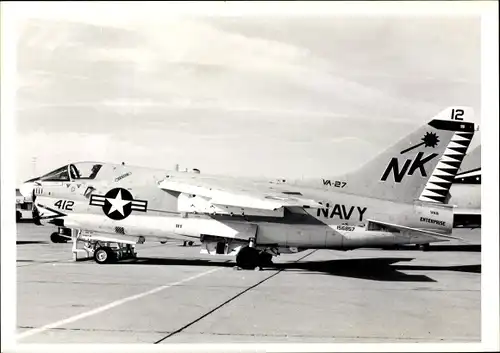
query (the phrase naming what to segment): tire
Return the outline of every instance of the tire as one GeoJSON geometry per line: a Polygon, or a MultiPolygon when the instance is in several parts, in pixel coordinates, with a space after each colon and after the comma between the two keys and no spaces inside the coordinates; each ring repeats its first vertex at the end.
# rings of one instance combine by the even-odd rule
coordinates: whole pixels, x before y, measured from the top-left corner
{"type": "Polygon", "coordinates": [[[239,251],[236,257],[237,266],[243,269],[248,270],[253,270],[260,267],[260,263],[259,252],[255,248],[251,248],[247,246],[239,251]]]}
{"type": "Polygon", "coordinates": [[[16,211],[16,223],[20,221],[22,218],[22,213],[20,211],[16,211]]]}
{"type": "Polygon", "coordinates": [[[114,253],[111,248],[106,247],[103,247],[96,249],[94,253],[94,259],[96,263],[101,264],[106,264],[114,262],[116,258],[114,253]]]}
{"type": "Polygon", "coordinates": [[[194,242],[192,241],[188,241],[188,245],[191,246],[193,246],[194,242]]]}

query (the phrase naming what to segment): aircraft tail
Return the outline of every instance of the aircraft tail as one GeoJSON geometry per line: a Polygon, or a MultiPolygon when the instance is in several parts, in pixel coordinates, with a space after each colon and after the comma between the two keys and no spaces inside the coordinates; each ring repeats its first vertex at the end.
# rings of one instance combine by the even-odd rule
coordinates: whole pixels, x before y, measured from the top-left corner
{"type": "Polygon", "coordinates": [[[346,185],[339,190],[358,195],[394,201],[413,203],[416,200],[438,203],[445,203],[452,183],[460,167],[475,132],[475,125],[472,121],[474,113],[472,107],[447,107],[427,123],[383,152],[358,170],[334,179],[346,185]]]}

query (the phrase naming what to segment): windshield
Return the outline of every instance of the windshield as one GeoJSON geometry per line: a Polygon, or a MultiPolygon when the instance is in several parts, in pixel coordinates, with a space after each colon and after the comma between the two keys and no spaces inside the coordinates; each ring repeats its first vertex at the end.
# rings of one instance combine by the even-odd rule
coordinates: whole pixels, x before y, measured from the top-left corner
{"type": "Polygon", "coordinates": [[[90,180],[94,179],[97,175],[102,166],[102,164],[90,162],[82,162],[64,166],[50,172],[39,178],[35,178],[28,181],[34,181],[38,179],[42,181],[55,181],[59,182],[70,181],[70,176],[72,180],[78,180],[85,179],[90,180]]]}
{"type": "Polygon", "coordinates": [[[45,181],[69,181],[68,168],[69,167],[65,166],[57,169],[41,177],[40,180],[45,181]]]}
{"type": "Polygon", "coordinates": [[[101,168],[102,164],[95,163],[89,162],[80,162],[82,163],[71,164],[70,167],[71,178],[75,180],[84,179],[90,179],[88,180],[94,179],[101,168]]]}

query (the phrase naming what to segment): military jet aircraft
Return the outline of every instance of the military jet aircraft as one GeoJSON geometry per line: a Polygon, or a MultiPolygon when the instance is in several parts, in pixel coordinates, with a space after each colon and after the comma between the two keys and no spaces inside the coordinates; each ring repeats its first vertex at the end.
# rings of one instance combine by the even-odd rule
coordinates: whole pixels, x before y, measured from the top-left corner
{"type": "Polygon", "coordinates": [[[120,164],[96,162],[76,162],[61,167],[43,176],[30,180],[21,190],[32,192],[34,203],[34,218],[38,224],[52,224],[64,229],[73,229],[94,245],[94,260],[100,264],[117,261],[119,253],[106,244],[111,242],[133,246],[148,241],[165,241],[169,239],[202,242],[202,253],[217,255],[235,255],[237,265],[243,269],[257,269],[271,262],[273,256],[311,249],[350,250],[360,248],[377,248],[405,244],[428,245],[429,243],[457,239],[451,235],[453,223],[453,207],[444,203],[475,131],[472,107],[449,107],[438,114],[427,123],[383,152],[358,170],[344,175],[291,182],[275,182],[184,172],[154,169],[120,164]]]}

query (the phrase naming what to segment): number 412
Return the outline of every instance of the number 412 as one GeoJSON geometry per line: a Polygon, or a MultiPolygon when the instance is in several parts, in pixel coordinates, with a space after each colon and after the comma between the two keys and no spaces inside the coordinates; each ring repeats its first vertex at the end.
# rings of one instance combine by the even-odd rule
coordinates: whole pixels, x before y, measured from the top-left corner
{"type": "Polygon", "coordinates": [[[75,202],[68,200],[70,201],[64,200],[60,200],[53,204],[59,208],[59,209],[68,210],[70,211],[74,209],[72,208],[75,202]]]}

